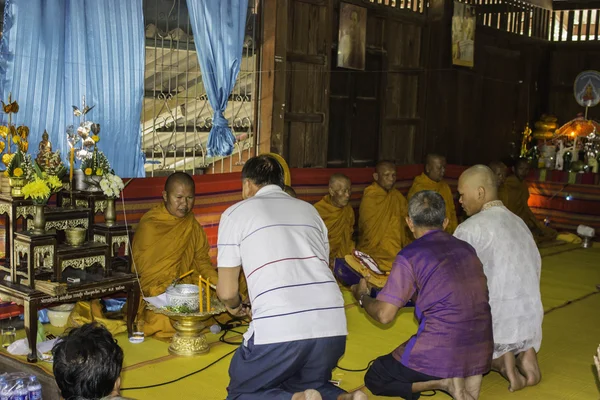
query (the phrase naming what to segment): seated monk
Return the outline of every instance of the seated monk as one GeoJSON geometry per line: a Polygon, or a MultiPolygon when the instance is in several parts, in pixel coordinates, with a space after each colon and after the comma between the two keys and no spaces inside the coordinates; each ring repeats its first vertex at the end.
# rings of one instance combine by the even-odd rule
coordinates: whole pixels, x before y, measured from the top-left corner
{"type": "Polygon", "coordinates": [[[508,168],[503,162],[499,161],[494,161],[489,164],[489,168],[493,171],[497,178],[496,182],[497,186],[497,193],[498,199],[506,205],[508,201],[507,200],[505,185],[504,186],[508,172],[508,168]]]}
{"type": "MultiPolygon", "coordinates": [[[[144,296],[151,297],[164,293],[173,280],[190,270],[194,271],[191,275],[182,280],[181,283],[198,284],[199,274],[216,284],[218,275],[216,269],[212,266],[209,254],[209,244],[205,232],[194,216],[193,209],[195,198],[195,185],[192,177],[185,173],[176,172],[167,179],[163,193],[164,202],[148,211],[141,219],[134,236],[132,252],[134,263],[140,276],[141,288],[144,296]]],[[[146,335],[157,334],[157,337],[171,337],[175,332],[168,317],[145,309],[145,305],[142,301],[137,321],[144,320],[144,331],[146,335]]]]}
{"type": "Polygon", "coordinates": [[[359,241],[356,248],[372,257],[377,263],[380,270],[386,272],[391,270],[392,264],[398,253],[406,242],[406,235],[405,218],[408,212],[406,198],[394,187],[396,180],[396,168],[394,164],[386,160],[377,164],[375,173],[373,174],[374,182],[364,190],[359,210],[359,241]]]}
{"type": "Polygon", "coordinates": [[[449,185],[443,180],[445,172],[446,162],[446,158],[442,156],[434,154],[429,154],[426,159],[425,170],[422,174],[416,177],[408,193],[408,202],[418,192],[426,190],[431,190],[440,194],[444,200],[446,205],[446,216],[449,222],[445,230],[452,235],[457,226],[457,217],[454,203],[454,199],[449,185]]]}
{"type": "Polygon", "coordinates": [[[514,167],[514,175],[509,176],[506,180],[504,186],[506,202],[505,205],[509,210],[521,218],[532,232],[536,243],[540,243],[555,240],[558,232],[551,228],[546,226],[540,221],[536,217],[528,206],[529,192],[525,179],[529,171],[529,164],[527,160],[523,159],[518,159],[514,167]]]}
{"type": "Polygon", "coordinates": [[[355,217],[354,212],[349,203],[351,192],[351,181],[346,175],[340,174],[334,174],[330,177],[329,184],[329,194],[314,205],[325,224],[328,230],[328,235],[330,251],[330,268],[333,268],[335,258],[342,258],[351,253],[355,246],[352,236],[354,231],[355,217]]]}

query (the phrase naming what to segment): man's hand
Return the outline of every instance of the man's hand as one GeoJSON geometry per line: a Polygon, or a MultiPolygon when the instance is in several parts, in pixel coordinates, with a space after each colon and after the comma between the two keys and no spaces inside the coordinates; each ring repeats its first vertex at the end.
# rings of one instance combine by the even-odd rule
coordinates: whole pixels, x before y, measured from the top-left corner
{"type": "Polygon", "coordinates": [[[230,314],[235,317],[242,318],[244,318],[248,316],[251,316],[251,312],[249,312],[250,309],[248,305],[243,303],[244,302],[240,302],[238,306],[235,308],[230,308],[229,306],[225,305],[228,312],[230,314]]]}
{"type": "Polygon", "coordinates": [[[371,289],[368,284],[365,278],[362,278],[359,283],[352,286],[351,288],[353,295],[357,301],[364,295],[369,295],[371,291],[371,289]]]}

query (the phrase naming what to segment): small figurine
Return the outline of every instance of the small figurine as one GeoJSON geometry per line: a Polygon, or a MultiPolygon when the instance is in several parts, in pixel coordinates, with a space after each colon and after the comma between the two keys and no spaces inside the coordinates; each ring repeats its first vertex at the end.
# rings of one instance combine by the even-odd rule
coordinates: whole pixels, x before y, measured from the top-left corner
{"type": "Polygon", "coordinates": [[[40,141],[38,148],[39,151],[37,156],[36,161],[40,166],[46,166],[49,162],[49,156],[52,152],[52,145],[49,140],[49,136],[46,130],[42,136],[42,141],[40,141]]]}
{"type": "Polygon", "coordinates": [[[563,141],[559,139],[558,144],[558,150],[556,153],[556,160],[555,169],[558,170],[563,170],[565,149],[563,145],[563,141]]]}

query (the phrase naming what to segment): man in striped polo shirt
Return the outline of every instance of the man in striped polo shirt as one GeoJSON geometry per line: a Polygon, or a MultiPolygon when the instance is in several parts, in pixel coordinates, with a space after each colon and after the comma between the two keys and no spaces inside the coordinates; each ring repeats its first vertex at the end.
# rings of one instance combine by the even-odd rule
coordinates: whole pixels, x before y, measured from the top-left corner
{"type": "Polygon", "coordinates": [[[235,399],[367,399],[363,392],[349,394],[330,383],[331,372],[344,352],[347,332],[343,298],[328,265],[329,251],[326,226],[312,205],[290,196],[283,191],[283,168],[273,157],[262,155],[247,160],[242,171],[243,201],[232,206],[221,215],[218,238],[218,275],[217,294],[233,316],[252,315],[252,321],[248,331],[244,336],[244,343],[235,353],[229,369],[230,379],[227,399],[235,399]],[[238,278],[242,269],[247,281],[252,312],[242,302],[238,286],[238,278]]]}

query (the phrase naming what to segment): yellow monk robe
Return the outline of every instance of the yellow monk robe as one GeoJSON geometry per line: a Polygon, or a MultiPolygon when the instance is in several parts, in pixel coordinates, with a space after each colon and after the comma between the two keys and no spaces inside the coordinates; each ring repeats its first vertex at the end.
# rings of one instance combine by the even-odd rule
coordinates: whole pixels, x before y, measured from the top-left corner
{"type": "Polygon", "coordinates": [[[506,201],[502,201],[509,210],[520,217],[524,221],[531,231],[537,244],[546,241],[556,240],[557,235],[557,231],[546,226],[536,218],[534,214],[528,206],[529,192],[526,182],[519,180],[515,175],[511,175],[505,181],[502,195],[506,201]]]}
{"type": "MultiPolygon", "coordinates": [[[[198,284],[199,274],[217,284],[217,269],[212,266],[209,254],[209,245],[205,232],[192,213],[183,218],[179,218],[170,214],[163,202],[146,213],[142,218],[136,230],[133,243],[133,256],[140,278],[143,295],[147,297],[152,297],[164,293],[173,280],[190,270],[194,271],[191,275],[183,279],[180,283],[198,284]]],[[[145,303],[142,299],[138,316],[145,321],[144,330],[146,335],[155,334],[159,337],[171,337],[175,332],[168,317],[153,312],[145,309],[145,303]]]]}
{"type": "Polygon", "coordinates": [[[335,258],[343,258],[354,250],[355,246],[352,237],[354,229],[355,219],[354,212],[352,208],[349,204],[341,208],[332,204],[330,195],[326,195],[318,202],[314,205],[325,224],[328,230],[328,236],[330,248],[330,266],[332,269],[335,258]]]}
{"type": "Polygon", "coordinates": [[[375,182],[374,182],[364,190],[359,212],[359,241],[356,248],[372,257],[378,264],[381,271],[390,271],[394,260],[397,254],[406,242],[406,224],[405,220],[408,210],[407,202],[405,198],[398,190],[394,188],[388,192],[375,182]]]}
{"type": "Polygon", "coordinates": [[[448,218],[448,224],[446,228],[446,232],[453,234],[458,224],[453,195],[448,184],[444,181],[437,182],[431,179],[424,173],[416,177],[408,193],[408,200],[409,202],[413,195],[421,191],[428,190],[434,191],[440,194],[444,200],[446,208],[446,218],[448,218]]]}

